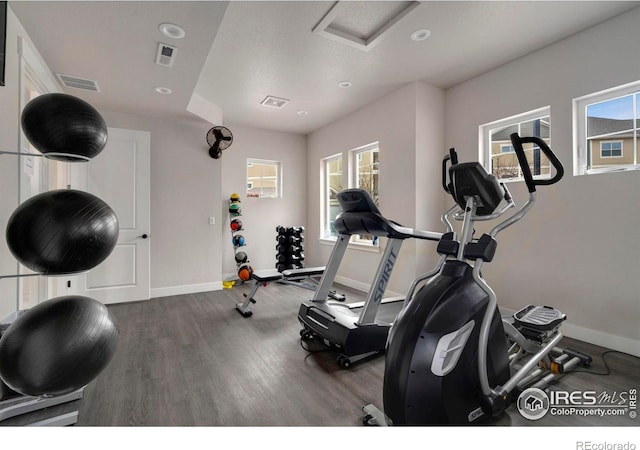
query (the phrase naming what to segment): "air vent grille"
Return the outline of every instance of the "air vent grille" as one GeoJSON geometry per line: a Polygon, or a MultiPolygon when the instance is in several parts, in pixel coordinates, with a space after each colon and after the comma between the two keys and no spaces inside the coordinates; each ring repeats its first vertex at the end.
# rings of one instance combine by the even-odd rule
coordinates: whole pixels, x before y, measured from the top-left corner
{"type": "Polygon", "coordinates": [[[96,81],[63,74],[56,74],[58,78],[62,83],[66,87],[88,91],[96,92],[100,92],[99,86],[96,81]]]}
{"type": "Polygon", "coordinates": [[[265,97],[265,99],[261,101],[261,105],[273,108],[277,108],[278,109],[282,108],[287,104],[288,104],[290,100],[273,96],[269,95],[269,96],[265,97]]]}

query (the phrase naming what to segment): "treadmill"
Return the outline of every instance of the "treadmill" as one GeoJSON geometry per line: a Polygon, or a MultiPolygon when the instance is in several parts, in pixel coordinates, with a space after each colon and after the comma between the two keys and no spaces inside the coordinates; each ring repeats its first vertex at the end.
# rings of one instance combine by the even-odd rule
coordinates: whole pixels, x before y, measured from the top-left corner
{"type": "Polygon", "coordinates": [[[362,189],[347,189],[336,194],[342,211],[336,218],[335,225],[338,237],[323,275],[311,301],[305,302],[299,308],[298,319],[304,328],[299,332],[304,341],[318,340],[339,352],[338,363],[340,367],[347,368],[353,363],[385,349],[388,332],[391,325],[404,305],[404,297],[383,298],[390,277],[404,240],[410,238],[439,241],[444,234],[434,232],[420,231],[405,227],[383,217],[368,192],[362,189]],[[385,249],[365,301],[357,303],[346,304],[328,300],[331,288],[352,235],[365,234],[388,238],[385,249]]]}

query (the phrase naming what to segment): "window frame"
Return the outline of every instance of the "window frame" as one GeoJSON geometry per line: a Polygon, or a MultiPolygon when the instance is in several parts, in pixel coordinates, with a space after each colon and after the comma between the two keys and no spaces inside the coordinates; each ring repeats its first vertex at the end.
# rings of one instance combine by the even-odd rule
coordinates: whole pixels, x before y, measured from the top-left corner
{"type": "MultiPolygon", "coordinates": [[[[256,198],[265,199],[267,198],[278,199],[282,198],[283,169],[281,161],[255,158],[246,158],[245,171],[246,182],[245,195],[249,198],[256,198]],[[250,168],[255,167],[255,165],[272,165],[276,167],[275,184],[275,195],[264,195],[262,192],[257,195],[248,191],[253,188],[254,190],[256,177],[250,178],[248,170],[250,168]]],[[[262,179],[266,178],[261,175],[258,179],[262,179]]]]}
{"type": "Polygon", "coordinates": [[[344,180],[344,166],[343,155],[341,152],[322,159],[320,160],[321,168],[321,216],[320,239],[334,242],[337,238],[337,234],[330,233],[330,220],[331,204],[330,206],[331,197],[329,193],[330,185],[329,177],[331,173],[329,169],[329,164],[335,161],[341,161],[340,175],[342,180],[344,180]]]}
{"type": "Polygon", "coordinates": [[[574,176],[640,170],[640,158],[638,154],[640,147],[640,108],[638,100],[640,96],[640,80],[632,82],[579,97],[573,99],[573,136],[574,176]],[[634,162],[630,164],[621,164],[608,167],[601,167],[595,168],[589,167],[589,158],[588,154],[590,147],[587,142],[587,129],[588,119],[587,110],[589,106],[626,97],[633,96],[633,109],[635,122],[633,128],[633,138],[634,146],[632,150],[634,157],[634,162]]]}
{"type": "MultiPolygon", "coordinates": [[[[333,234],[327,233],[327,229],[331,227],[329,222],[331,205],[329,203],[329,172],[328,165],[332,162],[337,160],[341,161],[341,169],[340,173],[343,187],[340,189],[354,188],[359,186],[359,179],[356,172],[358,166],[358,162],[363,159],[362,156],[364,152],[374,150],[378,153],[377,164],[379,164],[380,146],[379,141],[375,141],[368,144],[328,156],[320,159],[320,201],[321,205],[320,210],[320,231],[319,242],[328,245],[334,245],[338,234],[333,234]]],[[[349,248],[376,253],[380,252],[380,239],[376,237],[371,239],[363,239],[355,235],[350,238],[349,248]]],[[[378,196],[379,194],[379,165],[378,167],[378,196]]]]}
{"type": "MultiPolygon", "coordinates": [[[[370,151],[376,152],[378,155],[377,162],[372,161],[371,165],[378,164],[377,168],[371,170],[377,175],[378,195],[379,198],[379,161],[380,149],[379,142],[377,141],[349,150],[349,188],[359,188],[368,190],[360,186],[360,177],[359,171],[360,163],[363,159],[363,154],[370,151]]],[[[364,238],[360,235],[353,235],[350,242],[351,244],[360,245],[368,247],[379,247],[379,237],[368,238],[364,238]]],[[[378,204],[376,196],[372,195],[375,203],[378,204]]]]}
{"type": "MultiPolygon", "coordinates": [[[[493,174],[493,165],[491,139],[491,132],[499,128],[505,128],[517,125],[519,132],[521,124],[536,120],[548,119],[549,137],[545,140],[549,141],[550,146],[552,133],[551,124],[551,107],[548,105],[543,107],[480,125],[478,130],[479,136],[479,160],[489,174],[493,174]]],[[[508,178],[498,178],[499,181],[504,183],[523,182],[522,170],[518,164],[518,177],[508,178]]],[[[551,179],[551,169],[548,174],[534,175],[534,179],[551,179]]],[[[495,155],[506,155],[513,152],[503,152],[503,147],[510,144],[500,144],[500,152],[495,155]]]]}

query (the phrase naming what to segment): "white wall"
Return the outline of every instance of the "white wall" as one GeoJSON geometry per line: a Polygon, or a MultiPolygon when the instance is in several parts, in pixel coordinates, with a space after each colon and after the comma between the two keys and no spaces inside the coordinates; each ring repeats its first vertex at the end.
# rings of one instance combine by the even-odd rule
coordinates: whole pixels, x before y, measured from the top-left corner
{"type": "MultiPolygon", "coordinates": [[[[0,86],[0,150],[18,152],[20,143],[20,71],[19,40],[22,39],[23,51],[37,60],[31,62],[39,66],[32,68],[46,70],[46,65],[38,53],[29,36],[14,14],[9,3],[7,19],[5,64],[5,86],[0,86]]],[[[4,236],[8,219],[19,204],[19,184],[29,187],[29,180],[26,176],[22,175],[24,158],[10,155],[0,155],[0,176],[2,193],[0,197],[0,269],[0,275],[9,275],[18,273],[19,265],[8,249],[4,236]]],[[[0,320],[16,310],[18,303],[18,286],[19,282],[17,278],[0,279],[0,320]]],[[[38,161],[36,165],[36,174],[33,179],[38,178],[37,167],[41,166],[38,161]]]]}
{"type": "Polygon", "coordinates": [[[270,131],[232,124],[224,123],[232,131],[234,138],[232,146],[223,152],[222,160],[222,195],[217,205],[222,225],[222,270],[225,278],[230,278],[236,275],[235,253],[229,224],[228,199],[232,193],[240,193],[244,232],[240,233],[245,237],[247,244],[243,250],[247,253],[250,265],[255,270],[275,269],[276,241],[276,226],[306,226],[307,175],[305,171],[306,165],[306,137],[301,135],[270,131]],[[247,158],[265,159],[282,162],[282,198],[246,198],[246,166],[247,158]]]}
{"type": "Polygon", "coordinates": [[[221,196],[221,179],[222,161],[209,158],[206,134],[211,125],[206,121],[196,118],[160,118],[144,117],[106,111],[100,111],[108,125],[113,127],[149,131],[151,135],[151,178],[150,182],[151,230],[151,264],[150,281],[152,297],[173,294],[211,290],[213,283],[221,284],[221,248],[222,220],[219,209],[219,200],[221,196]],[[209,225],[210,216],[216,217],[216,225],[209,225]]]}
{"type": "MultiPolygon", "coordinates": [[[[551,146],[567,168],[565,176],[557,185],[539,188],[538,201],[533,211],[522,221],[498,236],[498,249],[495,261],[487,265],[484,274],[496,291],[501,305],[513,310],[531,304],[551,304],[569,315],[565,333],[577,338],[640,355],[640,304],[638,292],[640,241],[637,236],[640,219],[640,172],[602,174],[586,176],[572,176],[572,99],[587,94],[640,79],[640,64],[635,56],[640,38],[640,8],[630,12],[462,84],[446,92],[446,145],[457,147],[462,161],[478,159],[478,125],[547,105],[551,106],[551,146]]],[[[515,197],[522,204],[527,195],[523,183],[509,185],[515,197]]]]}
{"type": "MultiPolygon", "coordinates": [[[[307,167],[309,184],[308,197],[308,211],[307,248],[312,257],[311,265],[323,265],[327,263],[333,246],[319,241],[320,231],[320,175],[321,159],[377,141],[380,147],[380,210],[384,216],[408,227],[415,227],[419,217],[420,224],[429,227],[434,223],[427,218],[441,211],[442,197],[433,197],[428,193],[416,192],[416,178],[420,176],[420,186],[427,185],[434,165],[440,168],[439,163],[444,152],[440,149],[443,133],[442,122],[444,94],[440,90],[418,83],[412,83],[341,119],[324,127],[308,136],[308,156],[307,167]]],[[[370,285],[381,255],[358,249],[349,249],[344,257],[337,279],[353,286],[370,285]]],[[[428,265],[431,257],[416,262],[416,244],[412,239],[404,243],[389,285],[391,291],[405,293],[414,276],[428,265]]],[[[346,158],[343,164],[345,175],[343,186],[347,186],[346,170],[348,166],[346,158]]],[[[434,190],[440,184],[436,179],[434,190]]],[[[431,243],[430,254],[435,252],[431,243]]],[[[425,244],[420,244],[421,252],[425,244]]]]}
{"type": "MultiPolygon", "coordinates": [[[[0,150],[8,151],[18,151],[19,141],[19,120],[20,116],[19,103],[19,68],[17,48],[18,34],[26,34],[12,11],[8,7],[6,52],[5,59],[5,86],[0,86],[0,150]]],[[[17,273],[17,263],[8,248],[4,237],[8,219],[18,205],[18,173],[20,161],[18,157],[7,155],[0,155],[0,180],[2,180],[2,194],[0,198],[0,275],[13,274],[17,273]]],[[[0,320],[15,311],[17,298],[17,282],[15,278],[0,279],[0,320]]]]}
{"type": "MultiPolygon", "coordinates": [[[[445,232],[444,228],[440,221],[440,215],[450,206],[451,202],[443,203],[443,191],[441,187],[441,162],[448,149],[444,143],[444,119],[445,95],[442,90],[423,83],[416,83],[416,119],[415,192],[415,227],[422,230],[445,232]]],[[[437,261],[436,244],[429,241],[416,241],[416,274],[424,273],[433,269],[437,261]]]]}

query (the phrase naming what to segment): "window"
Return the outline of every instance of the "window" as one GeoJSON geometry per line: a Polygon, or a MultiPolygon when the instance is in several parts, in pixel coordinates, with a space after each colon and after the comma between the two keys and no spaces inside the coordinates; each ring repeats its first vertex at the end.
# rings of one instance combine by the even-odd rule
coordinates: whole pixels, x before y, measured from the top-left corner
{"type": "Polygon", "coordinates": [[[321,236],[326,239],[331,239],[337,236],[334,226],[335,219],[341,210],[336,196],[343,188],[342,153],[331,157],[327,158],[322,161],[322,170],[324,175],[323,180],[323,194],[322,211],[323,223],[321,236]]]}
{"type": "Polygon", "coordinates": [[[573,172],[578,175],[616,171],[640,169],[640,151],[638,143],[640,129],[640,81],[582,97],[574,100],[574,118],[576,126],[574,130],[574,155],[577,162],[573,172]]]}
{"type": "Polygon", "coordinates": [[[622,157],[622,145],[623,145],[622,141],[601,141],[600,144],[600,158],[618,158],[622,157]]]}
{"type": "MultiPolygon", "coordinates": [[[[377,142],[350,151],[351,171],[351,187],[358,188],[365,190],[370,194],[376,205],[379,205],[379,148],[377,142]]],[[[378,241],[377,237],[370,235],[356,235],[352,237],[352,242],[360,244],[377,245],[378,241]]]]}
{"type": "MultiPolygon", "coordinates": [[[[517,133],[522,137],[536,137],[540,138],[550,145],[550,108],[546,107],[515,116],[507,118],[480,126],[480,158],[488,172],[493,174],[501,181],[520,181],[524,179],[513,147],[510,140],[510,134],[517,133]]],[[[551,177],[550,165],[547,158],[537,145],[531,144],[524,144],[525,153],[533,176],[540,179],[551,177]]]]}
{"type": "Polygon", "coordinates": [[[514,153],[515,150],[514,149],[513,145],[507,145],[503,144],[499,147],[501,148],[501,153],[514,153]]]}
{"type": "Polygon", "coordinates": [[[281,163],[277,161],[273,161],[253,159],[247,159],[247,197],[270,198],[281,198],[281,163]]]}
{"type": "MultiPolygon", "coordinates": [[[[321,191],[322,195],[321,206],[321,238],[333,240],[337,235],[334,225],[336,216],[342,211],[336,196],[339,192],[347,188],[360,188],[368,191],[377,206],[379,202],[379,146],[377,142],[342,153],[337,154],[321,160],[321,191]],[[348,160],[349,171],[345,172],[342,165],[348,160]]],[[[351,238],[352,243],[378,247],[378,237],[370,235],[358,235],[351,238]]]]}

